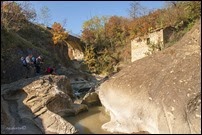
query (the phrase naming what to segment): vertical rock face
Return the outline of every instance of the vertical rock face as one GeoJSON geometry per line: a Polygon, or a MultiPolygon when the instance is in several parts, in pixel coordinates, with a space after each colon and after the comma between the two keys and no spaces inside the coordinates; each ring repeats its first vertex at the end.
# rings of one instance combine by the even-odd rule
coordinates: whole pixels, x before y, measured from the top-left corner
{"type": "Polygon", "coordinates": [[[44,133],[57,133],[68,134],[77,132],[75,128],[70,123],[66,121],[60,116],[58,114],[72,108],[72,102],[70,97],[72,96],[72,90],[68,78],[64,76],[58,76],[46,75],[48,76],[30,78],[28,79],[23,79],[13,83],[9,84],[1,85],[1,133],[44,133]]]}
{"type": "Polygon", "coordinates": [[[102,84],[99,88],[99,97],[102,104],[109,112],[112,119],[101,127],[111,132],[136,133],[136,132],[145,131],[151,133],[201,133],[201,62],[200,58],[201,54],[200,51],[199,38],[200,36],[198,24],[196,24],[191,31],[186,34],[179,42],[163,51],[136,61],[110,78],[110,79],[102,84]]]}

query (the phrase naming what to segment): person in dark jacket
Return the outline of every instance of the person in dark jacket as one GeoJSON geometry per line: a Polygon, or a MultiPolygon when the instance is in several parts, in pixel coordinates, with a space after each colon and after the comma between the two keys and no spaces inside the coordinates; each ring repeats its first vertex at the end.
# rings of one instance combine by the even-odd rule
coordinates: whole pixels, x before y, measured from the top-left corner
{"type": "Polygon", "coordinates": [[[39,56],[35,59],[34,65],[35,63],[36,74],[40,74],[41,70],[41,64],[43,63],[42,58],[43,57],[39,56]]]}

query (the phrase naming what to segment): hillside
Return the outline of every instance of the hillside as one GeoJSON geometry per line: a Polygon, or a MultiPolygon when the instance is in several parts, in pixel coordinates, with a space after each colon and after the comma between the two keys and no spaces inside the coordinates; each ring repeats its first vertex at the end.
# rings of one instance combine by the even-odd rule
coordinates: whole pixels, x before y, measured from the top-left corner
{"type": "MultiPolygon", "coordinates": [[[[68,53],[68,46],[62,43],[55,45],[53,43],[52,39],[52,35],[50,31],[44,27],[36,25],[31,23],[27,23],[27,25],[17,32],[7,32],[4,30],[1,31],[1,65],[1,73],[2,75],[1,80],[1,84],[8,83],[21,79],[25,77],[25,70],[22,66],[20,59],[23,55],[25,57],[30,53],[32,53],[35,57],[40,54],[44,58],[43,71],[46,67],[51,66],[55,66],[58,70],[62,67],[66,67],[73,68],[72,62],[70,60],[68,53]]],[[[81,43],[78,38],[69,35],[68,41],[73,47],[77,48],[82,51],[83,51],[83,49],[81,45],[81,43]]]]}

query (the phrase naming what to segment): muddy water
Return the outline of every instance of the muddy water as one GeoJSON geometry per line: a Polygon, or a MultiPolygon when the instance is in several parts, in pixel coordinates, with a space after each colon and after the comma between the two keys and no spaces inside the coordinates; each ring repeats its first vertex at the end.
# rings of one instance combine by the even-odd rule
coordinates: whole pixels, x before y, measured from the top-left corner
{"type": "Polygon", "coordinates": [[[111,133],[106,131],[102,129],[101,128],[102,124],[106,123],[106,122],[110,121],[110,116],[104,113],[104,108],[100,106],[96,106],[96,107],[89,108],[89,110],[90,111],[81,113],[76,116],[72,117],[65,117],[65,119],[75,126],[75,127],[79,132],[79,134],[109,134],[111,133]]]}

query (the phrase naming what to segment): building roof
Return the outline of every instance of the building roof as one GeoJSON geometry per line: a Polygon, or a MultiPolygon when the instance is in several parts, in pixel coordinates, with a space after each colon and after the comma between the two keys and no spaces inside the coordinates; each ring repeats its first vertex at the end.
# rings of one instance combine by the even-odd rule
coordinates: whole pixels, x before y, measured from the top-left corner
{"type": "Polygon", "coordinates": [[[163,29],[163,30],[167,29],[171,29],[169,28],[173,29],[175,27],[169,26],[165,27],[162,27],[151,30],[149,33],[151,33],[159,31],[163,29]]]}

